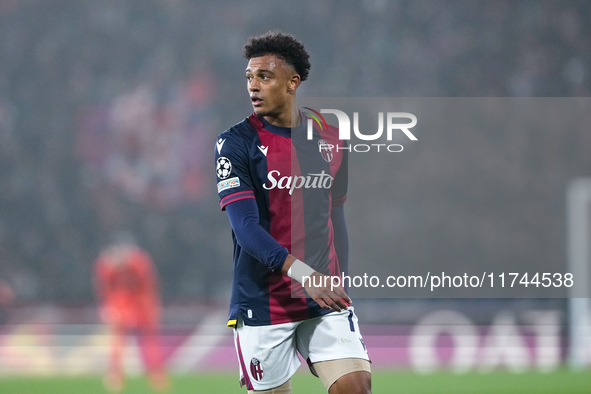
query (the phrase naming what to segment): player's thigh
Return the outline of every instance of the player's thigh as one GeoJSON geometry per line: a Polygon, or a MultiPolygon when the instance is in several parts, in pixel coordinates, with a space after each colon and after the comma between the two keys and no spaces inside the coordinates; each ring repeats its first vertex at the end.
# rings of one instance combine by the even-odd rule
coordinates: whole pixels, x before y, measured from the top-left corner
{"type": "Polygon", "coordinates": [[[295,329],[299,323],[288,323],[264,326],[247,326],[239,319],[238,324],[234,331],[235,344],[240,366],[241,381],[246,385],[249,390],[266,390],[280,386],[289,380],[300,365],[295,342],[295,329]]]}
{"type": "Polygon", "coordinates": [[[369,359],[362,336],[359,329],[358,322],[353,306],[348,309],[340,312],[333,312],[318,318],[310,319],[303,322],[297,327],[297,344],[298,350],[309,363],[332,360],[350,358],[369,359]]]}
{"type": "Polygon", "coordinates": [[[371,370],[369,361],[361,358],[345,358],[341,359],[317,362],[313,363],[310,367],[320,379],[328,392],[332,394],[349,393],[367,393],[371,392],[371,370]]]}

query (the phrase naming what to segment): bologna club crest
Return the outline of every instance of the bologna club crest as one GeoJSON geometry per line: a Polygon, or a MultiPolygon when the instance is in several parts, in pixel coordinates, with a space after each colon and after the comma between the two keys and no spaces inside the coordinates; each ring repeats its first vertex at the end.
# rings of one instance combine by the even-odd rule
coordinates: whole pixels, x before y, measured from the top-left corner
{"type": "Polygon", "coordinates": [[[250,369],[251,375],[256,381],[260,381],[263,377],[263,368],[261,362],[256,358],[252,358],[250,364],[250,369]]]}
{"type": "Polygon", "coordinates": [[[326,162],[330,162],[333,160],[334,154],[333,156],[332,146],[322,139],[319,139],[318,142],[319,151],[326,162]]]}

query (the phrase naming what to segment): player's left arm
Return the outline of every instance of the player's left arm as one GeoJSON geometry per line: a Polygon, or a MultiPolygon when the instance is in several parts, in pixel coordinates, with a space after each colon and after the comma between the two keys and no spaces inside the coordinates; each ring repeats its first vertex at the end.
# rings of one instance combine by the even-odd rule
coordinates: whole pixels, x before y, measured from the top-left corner
{"type": "Polygon", "coordinates": [[[349,245],[348,232],[345,215],[344,205],[332,206],[331,219],[333,225],[334,239],[334,245],[338,260],[340,269],[343,274],[348,275],[349,245]]]}
{"type": "MultiPolygon", "coordinates": [[[[333,225],[334,241],[334,245],[340,268],[342,273],[348,274],[349,247],[348,232],[346,224],[344,205],[347,197],[348,183],[348,151],[343,148],[341,163],[338,171],[331,189],[332,199],[331,221],[333,225]]],[[[347,142],[343,141],[346,147],[347,142]]]]}

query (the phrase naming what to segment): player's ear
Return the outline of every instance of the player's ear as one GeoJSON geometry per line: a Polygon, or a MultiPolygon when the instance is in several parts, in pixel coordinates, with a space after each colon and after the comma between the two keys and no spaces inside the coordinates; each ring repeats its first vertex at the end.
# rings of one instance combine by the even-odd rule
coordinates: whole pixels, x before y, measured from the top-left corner
{"type": "Polygon", "coordinates": [[[288,91],[291,93],[295,93],[296,89],[298,88],[301,82],[301,78],[299,74],[295,73],[297,74],[292,74],[288,81],[288,91]]]}

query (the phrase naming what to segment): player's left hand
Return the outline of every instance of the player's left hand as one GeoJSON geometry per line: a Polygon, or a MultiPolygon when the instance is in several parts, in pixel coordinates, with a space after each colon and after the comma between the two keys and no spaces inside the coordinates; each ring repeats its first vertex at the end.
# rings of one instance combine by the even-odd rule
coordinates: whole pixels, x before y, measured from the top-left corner
{"type": "Polygon", "coordinates": [[[340,286],[334,286],[330,277],[319,272],[315,272],[311,275],[310,279],[305,281],[303,286],[308,295],[322,307],[323,309],[328,310],[332,309],[339,312],[348,308],[352,303],[351,299],[340,286]],[[315,285],[320,284],[320,287],[315,285]]]}

